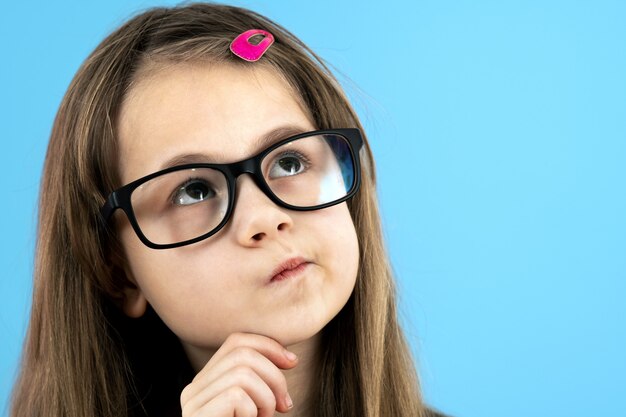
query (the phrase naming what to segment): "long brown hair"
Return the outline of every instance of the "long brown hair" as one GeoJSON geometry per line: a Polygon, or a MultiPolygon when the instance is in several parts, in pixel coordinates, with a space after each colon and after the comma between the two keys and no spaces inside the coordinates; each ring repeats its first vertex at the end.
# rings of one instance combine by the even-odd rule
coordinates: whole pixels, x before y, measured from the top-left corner
{"type": "MultiPolygon", "coordinates": [[[[172,8],[154,8],[137,15],[106,38],[84,62],[71,83],[56,116],[45,161],[39,204],[39,216],[32,310],[19,377],[13,392],[11,413],[13,417],[50,416],[126,416],[136,388],[128,348],[131,344],[117,326],[115,305],[126,282],[124,276],[111,260],[118,254],[115,240],[100,223],[99,209],[108,193],[120,186],[117,167],[116,124],[121,103],[134,81],[150,63],[217,62],[233,65],[250,65],[229,53],[229,43],[235,36],[251,28],[265,29],[273,34],[276,41],[259,62],[272,68],[286,79],[310,113],[317,128],[362,127],[338,83],[321,59],[288,31],[264,17],[245,9],[213,4],[194,3],[172,8]]],[[[359,192],[348,204],[359,239],[360,263],[355,289],[347,304],[323,331],[322,371],[317,416],[423,416],[425,412],[413,359],[398,322],[394,279],[385,249],[376,198],[375,171],[371,150],[367,141],[360,155],[362,162],[362,183],[359,192]]]]}

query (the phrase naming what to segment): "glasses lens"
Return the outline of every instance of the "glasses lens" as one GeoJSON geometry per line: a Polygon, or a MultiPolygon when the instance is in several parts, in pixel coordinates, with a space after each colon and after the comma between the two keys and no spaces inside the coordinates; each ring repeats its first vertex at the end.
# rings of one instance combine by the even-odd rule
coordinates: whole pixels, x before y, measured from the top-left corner
{"type": "Polygon", "coordinates": [[[169,244],[181,242],[195,238],[209,232],[219,225],[225,216],[228,204],[228,188],[226,178],[222,172],[208,168],[195,168],[175,171],[159,176],[143,184],[134,190],[131,196],[131,203],[134,214],[141,230],[148,240],[156,244],[169,244]]]}
{"type": "Polygon", "coordinates": [[[333,202],[346,196],[353,188],[355,180],[354,163],[349,143],[343,136],[332,134],[325,134],[306,137],[289,142],[275,149],[263,158],[262,165],[262,170],[265,181],[276,196],[287,204],[302,207],[311,207],[333,202]]]}

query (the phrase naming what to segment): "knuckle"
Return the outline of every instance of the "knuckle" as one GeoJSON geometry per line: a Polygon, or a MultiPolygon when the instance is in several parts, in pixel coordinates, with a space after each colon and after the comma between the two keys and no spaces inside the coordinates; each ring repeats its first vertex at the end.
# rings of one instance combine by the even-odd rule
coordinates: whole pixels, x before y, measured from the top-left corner
{"type": "Polygon", "coordinates": [[[287,382],[285,374],[276,368],[277,369],[273,369],[273,371],[271,375],[273,383],[279,387],[277,388],[279,388],[286,391],[287,389],[287,382]]]}
{"type": "Polygon", "coordinates": [[[235,332],[230,334],[227,338],[224,343],[225,344],[236,346],[241,344],[245,341],[246,337],[247,336],[243,333],[239,332],[235,332]]]}
{"type": "MultiPolygon", "coordinates": [[[[241,405],[242,412],[242,416],[245,417],[256,417],[259,415],[258,412],[259,411],[255,403],[251,400],[241,405]]],[[[239,416],[239,413],[236,415],[239,416]]]]}
{"type": "Polygon", "coordinates": [[[267,401],[266,400],[266,405],[269,410],[275,410],[277,405],[276,397],[272,394],[273,395],[269,395],[267,401]]]}
{"type": "Polygon", "coordinates": [[[270,410],[272,411],[276,409],[277,402],[276,398],[274,394],[269,387],[264,387],[259,393],[258,400],[257,398],[258,403],[257,405],[259,409],[266,410],[270,410]]]}
{"type": "Polygon", "coordinates": [[[256,374],[252,369],[246,366],[237,366],[232,370],[233,374],[237,380],[242,381],[249,381],[255,378],[256,374]]]}
{"type": "Polygon", "coordinates": [[[180,401],[182,408],[188,402],[189,398],[189,385],[188,385],[181,391],[180,397],[180,401]]]}
{"type": "Polygon", "coordinates": [[[230,406],[235,407],[236,405],[245,403],[248,396],[244,389],[238,386],[230,387],[225,394],[230,406]]]}
{"type": "Polygon", "coordinates": [[[187,417],[192,415],[193,410],[191,409],[190,408],[188,404],[186,405],[182,405],[181,408],[182,417],[187,417]]]}
{"type": "Polygon", "coordinates": [[[241,346],[234,349],[233,353],[238,361],[252,360],[253,359],[258,355],[258,352],[252,348],[245,346],[241,346]]]}

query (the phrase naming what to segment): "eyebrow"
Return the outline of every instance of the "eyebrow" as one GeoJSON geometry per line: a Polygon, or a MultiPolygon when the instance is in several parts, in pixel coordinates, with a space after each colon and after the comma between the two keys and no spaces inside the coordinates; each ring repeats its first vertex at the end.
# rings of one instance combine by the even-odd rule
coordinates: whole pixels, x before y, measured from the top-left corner
{"type": "MultiPolygon", "coordinates": [[[[302,133],[308,130],[295,125],[286,125],[274,129],[257,138],[253,144],[254,154],[266,148],[282,139],[302,133]]],[[[219,159],[225,159],[224,154],[218,151],[216,154],[198,153],[187,153],[177,155],[165,161],[158,170],[163,170],[175,166],[194,163],[210,163],[219,159]]]]}

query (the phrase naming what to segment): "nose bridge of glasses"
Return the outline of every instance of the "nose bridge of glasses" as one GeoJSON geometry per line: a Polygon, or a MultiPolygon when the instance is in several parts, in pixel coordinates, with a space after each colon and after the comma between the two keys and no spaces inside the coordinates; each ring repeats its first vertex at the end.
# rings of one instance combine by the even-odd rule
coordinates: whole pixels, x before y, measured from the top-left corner
{"type": "Polygon", "coordinates": [[[239,177],[243,174],[248,174],[256,186],[269,198],[273,200],[272,196],[268,192],[265,185],[259,160],[258,158],[254,157],[231,165],[230,170],[233,182],[233,189],[236,190],[239,177]]]}
{"type": "Polygon", "coordinates": [[[230,165],[230,171],[236,183],[237,178],[241,175],[247,173],[254,177],[260,169],[256,158],[250,158],[230,165]]]}

